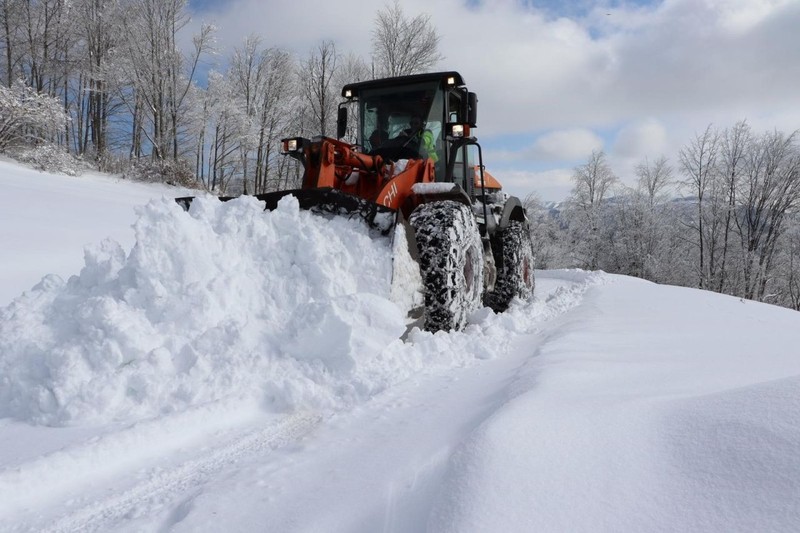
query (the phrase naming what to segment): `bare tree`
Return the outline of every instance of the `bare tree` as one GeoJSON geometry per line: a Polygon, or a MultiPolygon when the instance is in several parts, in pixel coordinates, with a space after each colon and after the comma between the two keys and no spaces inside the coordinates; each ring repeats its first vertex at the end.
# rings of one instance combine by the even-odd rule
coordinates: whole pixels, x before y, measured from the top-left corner
{"type": "Polygon", "coordinates": [[[3,50],[4,81],[7,87],[12,87],[16,71],[22,60],[21,50],[23,41],[23,35],[22,31],[24,27],[22,15],[23,11],[23,0],[0,0],[0,29],[2,33],[0,44],[3,50]]]}
{"type": "Polygon", "coordinates": [[[662,156],[652,163],[647,159],[636,167],[636,173],[638,180],[637,185],[639,193],[645,198],[648,206],[652,208],[660,201],[664,200],[664,192],[673,183],[673,170],[666,157],[662,156]]]}
{"type": "Polygon", "coordinates": [[[64,40],[67,39],[71,13],[69,11],[71,7],[70,3],[59,0],[45,0],[33,1],[29,0],[23,4],[22,12],[25,36],[25,51],[22,69],[27,83],[40,93],[46,93],[52,96],[56,96],[56,90],[60,88],[62,71],[60,64],[64,59],[64,40]]]}
{"type": "Polygon", "coordinates": [[[784,222],[788,214],[800,205],[800,150],[797,145],[797,132],[787,136],[779,132],[768,132],[759,138],[748,155],[742,184],[741,205],[742,215],[737,221],[744,262],[744,283],[743,296],[749,299],[764,300],[767,295],[767,286],[771,279],[778,242],[784,230],[784,222]]]}
{"type": "Polygon", "coordinates": [[[254,129],[250,142],[242,145],[243,187],[245,193],[251,192],[248,182],[253,182],[252,191],[258,193],[267,191],[266,178],[273,169],[272,164],[277,153],[277,139],[283,132],[291,103],[294,98],[292,71],[293,63],[290,55],[285,51],[273,48],[263,49],[260,38],[251,35],[245,41],[242,47],[235,50],[231,63],[229,76],[238,94],[243,95],[243,104],[254,129]],[[255,160],[251,162],[251,153],[255,153],[255,160]]]}
{"type": "Polygon", "coordinates": [[[188,22],[186,11],[187,0],[133,0],[124,21],[125,44],[119,62],[125,62],[118,71],[127,77],[127,83],[133,90],[120,93],[134,117],[134,138],[139,132],[148,138],[154,159],[178,158],[180,143],[180,124],[194,76],[200,57],[211,49],[213,29],[205,24],[194,38],[191,56],[185,58],[177,47],[177,34],[188,22]]]}
{"type": "Polygon", "coordinates": [[[219,190],[224,193],[235,178],[240,175],[242,168],[242,159],[236,155],[242,150],[242,144],[250,144],[250,137],[252,133],[251,118],[247,115],[242,95],[238,94],[233,84],[224,76],[212,72],[209,76],[210,117],[211,121],[210,151],[208,164],[209,170],[210,190],[219,190]]]}
{"type": "Polygon", "coordinates": [[[673,183],[673,171],[666,158],[662,156],[653,162],[646,160],[636,167],[637,185],[617,207],[618,210],[625,209],[629,212],[623,221],[624,242],[626,250],[626,265],[631,275],[648,279],[660,281],[664,274],[662,265],[669,262],[669,258],[662,255],[663,248],[668,247],[665,224],[669,212],[668,197],[665,192],[673,183]]]}
{"type": "Polygon", "coordinates": [[[536,263],[541,267],[553,268],[566,267],[601,268],[610,272],[639,276],[655,281],[709,289],[800,310],[800,131],[787,135],[779,131],[754,135],[745,121],[721,131],[716,131],[710,126],[690,142],[681,152],[680,168],[694,195],[689,198],[676,198],[670,193],[672,169],[665,158],[644,162],[636,168],[638,182],[635,188],[616,189],[609,195],[615,179],[602,153],[594,153],[587,163],[575,168],[573,175],[575,186],[564,210],[547,210],[534,197],[526,201],[536,238],[543,246],[538,250],[546,264],[536,263]]]}
{"type": "Polygon", "coordinates": [[[335,74],[334,82],[336,90],[349,83],[354,83],[370,79],[371,74],[369,65],[359,56],[351,52],[340,58],[335,74]]]}
{"type": "Polygon", "coordinates": [[[338,58],[334,41],[323,41],[312,51],[307,59],[300,64],[299,77],[304,97],[315,121],[317,130],[315,134],[326,136],[329,131],[333,131],[333,124],[337,106],[336,89],[332,83],[336,76],[337,62],[338,58]]]}
{"type": "MultiPolygon", "coordinates": [[[[259,37],[251,35],[246,38],[242,47],[235,48],[231,61],[228,76],[235,90],[241,97],[245,112],[250,122],[254,125],[257,112],[257,98],[264,73],[263,67],[259,57],[260,41],[259,37]]],[[[252,148],[249,142],[240,143],[240,155],[242,170],[243,192],[248,195],[249,157],[252,148]]]]}
{"type": "Polygon", "coordinates": [[[698,287],[703,289],[709,284],[709,275],[707,268],[706,231],[704,227],[704,207],[705,195],[710,188],[714,173],[718,149],[718,135],[710,124],[702,134],[697,134],[688,146],[681,149],[679,157],[682,170],[687,177],[687,183],[697,198],[697,221],[692,225],[697,234],[697,244],[699,256],[698,287]]]}
{"type": "Polygon", "coordinates": [[[565,236],[558,219],[554,217],[550,210],[534,192],[525,198],[523,204],[529,219],[529,230],[534,251],[535,267],[543,269],[563,267],[567,262],[566,249],[563,245],[565,236]]]}
{"type": "Polygon", "coordinates": [[[795,214],[787,232],[785,245],[784,260],[781,266],[783,273],[784,284],[782,300],[777,301],[776,303],[787,306],[795,310],[800,311],[800,219],[795,214]]]}
{"type": "Polygon", "coordinates": [[[720,140],[720,151],[718,165],[718,178],[719,184],[717,188],[720,202],[725,201],[721,258],[717,285],[713,288],[719,292],[726,292],[730,277],[728,260],[730,253],[730,238],[734,223],[736,219],[738,182],[742,173],[746,154],[752,142],[752,136],[749,127],[745,121],[741,121],[732,128],[726,129],[723,133],[720,140]]]}
{"type": "Polygon", "coordinates": [[[607,162],[605,153],[601,151],[593,151],[587,163],[574,169],[572,178],[575,185],[573,189],[572,198],[575,204],[585,212],[601,204],[617,179],[607,162]]]}
{"type": "Polygon", "coordinates": [[[411,18],[407,17],[403,11],[399,0],[394,0],[394,3],[377,12],[372,37],[373,55],[376,71],[379,76],[399,76],[427,72],[445,57],[437,50],[441,39],[430,19],[430,14],[421,14],[411,18]]]}
{"type": "Polygon", "coordinates": [[[120,105],[119,101],[114,102],[113,91],[109,78],[110,67],[109,62],[113,60],[113,52],[120,41],[121,26],[118,21],[122,15],[118,0],[82,0],[76,3],[75,11],[80,21],[80,37],[84,44],[83,56],[80,60],[82,67],[79,72],[76,117],[76,149],[79,154],[91,153],[101,169],[105,166],[109,148],[108,131],[110,117],[120,105]]]}
{"type": "Polygon", "coordinates": [[[569,206],[567,210],[572,236],[572,242],[580,264],[583,268],[598,269],[603,244],[604,201],[612,185],[618,181],[606,160],[606,154],[602,151],[593,151],[587,163],[574,169],[572,179],[575,185],[568,202],[569,206]]]}
{"type": "Polygon", "coordinates": [[[297,101],[294,88],[295,79],[292,75],[293,60],[287,51],[272,48],[264,51],[262,60],[265,73],[259,99],[258,134],[255,182],[254,187],[256,193],[267,192],[271,188],[280,189],[280,178],[283,168],[280,163],[285,159],[279,154],[278,141],[286,132],[292,111],[297,101]],[[270,185],[270,179],[274,182],[274,186],[270,185]]]}

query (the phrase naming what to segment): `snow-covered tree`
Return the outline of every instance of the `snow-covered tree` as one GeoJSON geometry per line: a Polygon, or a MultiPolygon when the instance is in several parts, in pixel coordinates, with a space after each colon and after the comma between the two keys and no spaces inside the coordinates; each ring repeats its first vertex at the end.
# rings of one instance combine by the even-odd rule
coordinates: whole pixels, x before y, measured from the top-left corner
{"type": "Polygon", "coordinates": [[[2,79],[4,84],[10,88],[13,84],[15,77],[21,73],[17,70],[23,59],[22,51],[24,40],[24,25],[22,16],[24,4],[23,0],[0,0],[0,34],[0,49],[3,55],[2,70],[3,75],[2,79]]]}
{"type": "Polygon", "coordinates": [[[181,154],[182,120],[187,110],[188,96],[200,58],[211,50],[213,42],[213,28],[205,24],[193,39],[193,50],[187,58],[182,54],[178,46],[178,33],[189,22],[186,8],[187,0],[130,0],[123,21],[124,39],[118,56],[119,66],[117,73],[123,77],[120,84],[131,88],[119,92],[134,118],[133,154],[141,155],[141,135],[147,138],[155,159],[178,158],[181,154]]]}
{"type": "Polygon", "coordinates": [[[668,231],[672,209],[669,196],[666,192],[672,183],[672,169],[664,156],[653,162],[646,160],[636,167],[637,183],[634,188],[626,188],[615,197],[613,204],[609,205],[613,245],[610,258],[614,271],[661,282],[671,269],[671,253],[663,253],[673,248],[669,246],[668,231]]]}
{"type": "Polygon", "coordinates": [[[0,85],[0,151],[5,151],[12,146],[31,145],[53,142],[55,136],[64,129],[67,119],[60,101],[48,95],[39,93],[33,88],[20,81],[16,81],[11,88],[0,85]]]}
{"type": "Polygon", "coordinates": [[[534,251],[535,267],[541,269],[558,268],[568,266],[570,258],[564,245],[567,238],[565,230],[561,225],[561,219],[556,215],[557,211],[549,209],[536,194],[532,193],[525,198],[523,204],[528,217],[532,243],[534,251]]]}
{"type": "Polygon", "coordinates": [[[80,154],[90,154],[100,168],[104,168],[108,158],[110,148],[109,131],[109,122],[112,116],[121,109],[121,102],[114,96],[118,92],[112,84],[113,80],[113,66],[109,64],[114,58],[114,52],[121,41],[122,26],[120,22],[123,15],[122,7],[119,0],[76,0],[74,9],[77,31],[83,47],[81,57],[76,58],[79,68],[75,82],[77,89],[74,115],[75,149],[80,154]]]}
{"type": "MultiPolygon", "coordinates": [[[[355,83],[371,79],[370,69],[366,62],[359,56],[353,53],[349,53],[340,58],[333,83],[337,99],[340,98],[340,89],[346,85],[351,83],[355,83]]],[[[347,110],[351,113],[344,136],[344,140],[348,142],[355,143],[357,139],[357,134],[359,121],[358,110],[358,106],[350,106],[347,110]]]]}
{"type": "Polygon", "coordinates": [[[797,143],[797,133],[787,135],[776,131],[764,133],[753,145],[746,160],[740,195],[741,214],[738,220],[738,229],[743,255],[743,297],[751,299],[764,300],[772,277],[778,244],[785,228],[784,223],[787,217],[800,206],[800,148],[797,143]]]}
{"type": "Polygon", "coordinates": [[[394,0],[393,4],[387,5],[377,12],[372,37],[372,51],[376,77],[389,76],[397,76],[428,72],[444,57],[439,51],[440,37],[428,14],[420,14],[410,19],[404,12],[399,1],[394,0]]]}
{"type": "Polygon", "coordinates": [[[338,103],[338,91],[333,82],[337,78],[336,74],[338,59],[335,43],[331,41],[323,41],[311,51],[307,59],[301,62],[298,73],[301,89],[313,119],[314,135],[335,136],[335,127],[336,111],[338,103]]]}
{"type": "Polygon", "coordinates": [[[293,75],[294,64],[288,52],[277,48],[264,48],[261,39],[255,36],[247,37],[242,46],[234,51],[229,74],[230,79],[238,94],[244,95],[243,103],[253,129],[250,142],[242,146],[243,182],[244,193],[252,192],[257,193],[265,192],[270,188],[269,181],[270,175],[280,167],[274,163],[278,155],[278,140],[286,133],[285,128],[296,100],[293,75]]]}
{"type": "Polygon", "coordinates": [[[737,194],[739,190],[747,154],[752,144],[752,136],[750,128],[744,120],[734,126],[723,131],[719,140],[720,145],[714,191],[715,190],[714,205],[721,206],[714,211],[723,219],[716,225],[722,228],[721,249],[720,253],[715,255],[719,258],[719,268],[715,266],[714,271],[716,279],[713,288],[719,292],[725,292],[736,289],[728,287],[735,284],[735,272],[736,266],[731,264],[731,260],[735,259],[732,249],[734,239],[733,235],[737,213],[737,194]]]}
{"type": "Polygon", "coordinates": [[[588,161],[574,169],[572,177],[574,187],[567,203],[566,216],[570,230],[570,245],[578,267],[590,269],[600,269],[603,248],[608,244],[604,233],[608,226],[608,205],[606,201],[613,185],[619,180],[611,169],[603,151],[593,151],[588,161]]]}
{"type": "MultiPolygon", "coordinates": [[[[709,267],[709,247],[713,255],[714,248],[708,245],[708,230],[706,226],[707,212],[706,195],[712,187],[719,145],[717,133],[710,124],[702,134],[697,134],[693,140],[679,152],[681,170],[687,178],[685,182],[697,199],[697,215],[695,220],[690,223],[695,234],[698,258],[698,270],[697,275],[699,288],[709,287],[711,275],[709,267]]],[[[712,217],[712,224],[718,219],[712,217]]],[[[712,227],[712,241],[715,234],[712,227]]]]}
{"type": "Polygon", "coordinates": [[[231,80],[218,73],[213,72],[209,75],[210,121],[210,147],[208,172],[211,191],[219,189],[223,194],[241,175],[243,166],[240,153],[253,147],[254,117],[248,116],[244,99],[237,91],[231,80]]]}

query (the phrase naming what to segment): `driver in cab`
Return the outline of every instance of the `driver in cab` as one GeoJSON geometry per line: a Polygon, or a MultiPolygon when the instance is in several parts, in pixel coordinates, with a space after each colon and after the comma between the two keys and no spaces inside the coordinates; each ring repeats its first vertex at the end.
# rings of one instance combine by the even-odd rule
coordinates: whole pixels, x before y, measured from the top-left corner
{"type": "Polygon", "coordinates": [[[404,144],[404,146],[411,144],[419,150],[421,156],[431,158],[435,164],[438,160],[438,156],[435,149],[435,143],[433,134],[431,130],[425,128],[425,123],[419,115],[414,115],[410,120],[409,127],[401,132],[399,137],[408,139],[404,144]]]}
{"type": "Polygon", "coordinates": [[[420,155],[418,156],[430,158],[434,163],[438,162],[438,154],[436,153],[434,136],[431,130],[425,128],[425,123],[419,115],[415,115],[411,117],[408,128],[402,130],[398,136],[387,141],[387,136],[385,131],[377,130],[373,131],[369,138],[370,145],[372,149],[370,153],[380,148],[406,148],[420,155]]]}

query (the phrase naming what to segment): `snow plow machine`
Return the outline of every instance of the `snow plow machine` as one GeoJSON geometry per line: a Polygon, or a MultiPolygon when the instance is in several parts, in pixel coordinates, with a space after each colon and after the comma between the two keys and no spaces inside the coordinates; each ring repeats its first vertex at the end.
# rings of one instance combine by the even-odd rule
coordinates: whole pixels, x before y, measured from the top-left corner
{"type": "MultiPolygon", "coordinates": [[[[471,314],[484,304],[499,313],[506,310],[514,297],[528,298],[534,290],[534,259],[526,215],[520,200],[503,192],[500,183],[484,169],[481,147],[471,133],[477,122],[477,95],[467,89],[459,73],[451,71],[372,80],[344,85],[337,118],[337,137],[291,138],[281,140],[281,153],[300,161],[304,169],[301,188],[256,195],[271,211],[286,194],[296,196],[301,208],[341,216],[358,216],[385,235],[392,235],[394,267],[391,296],[429,331],[461,330],[471,314]]],[[[191,198],[180,198],[176,200],[188,210],[191,198]]]]}

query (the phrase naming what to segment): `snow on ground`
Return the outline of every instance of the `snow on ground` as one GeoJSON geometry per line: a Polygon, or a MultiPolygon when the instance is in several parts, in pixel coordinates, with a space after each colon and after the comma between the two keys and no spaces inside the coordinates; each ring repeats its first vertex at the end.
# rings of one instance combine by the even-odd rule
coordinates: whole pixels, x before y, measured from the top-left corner
{"type": "Polygon", "coordinates": [[[150,199],[185,194],[185,190],[150,184],[133,183],[90,172],[74,178],[50,174],[23,167],[0,157],[0,181],[3,191],[0,195],[0,258],[0,306],[5,306],[14,298],[37,283],[46,274],[55,274],[64,277],[77,273],[84,264],[83,249],[85,245],[94,244],[111,235],[128,249],[133,245],[134,239],[129,227],[137,220],[132,206],[144,204],[150,199]]]}
{"type": "Polygon", "coordinates": [[[627,277],[577,271],[538,271],[535,297],[500,315],[480,309],[464,332],[430,334],[413,329],[404,341],[403,313],[389,299],[390,243],[353,221],[304,213],[290,197],[268,214],[252,199],[195,201],[187,214],[159,189],[104,179],[51,176],[1,163],[0,184],[16,198],[1,200],[5,220],[29,222],[4,225],[0,291],[10,302],[0,309],[0,531],[318,531],[322,532],[659,531],[798,531],[800,525],[800,315],[796,312],[701,291],[656,285],[627,277]],[[80,228],[79,243],[47,228],[80,228]],[[75,266],[74,249],[90,242],[82,267],[75,266]],[[36,205],[44,198],[52,200],[50,210],[36,205]]]}

